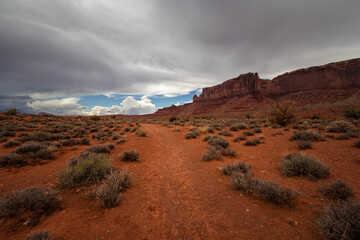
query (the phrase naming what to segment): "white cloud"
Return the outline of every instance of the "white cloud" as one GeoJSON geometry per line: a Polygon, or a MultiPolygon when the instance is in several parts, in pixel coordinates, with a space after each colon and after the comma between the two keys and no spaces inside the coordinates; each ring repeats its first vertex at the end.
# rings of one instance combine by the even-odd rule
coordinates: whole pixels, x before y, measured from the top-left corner
{"type": "Polygon", "coordinates": [[[28,107],[30,107],[36,112],[45,112],[58,115],[110,115],[114,114],[137,115],[154,113],[157,109],[155,105],[145,96],[141,97],[141,99],[137,100],[130,96],[128,96],[118,105],[114,105],[110,107],[99,106],[95,106],[88,111],[84,111],[88,108],[81,105],[77,102],[81,99],[73,97],[69,98],[46,100],[37,100],[27,103],[28,107]]]}
{"type": "Polygon", "coordinates": [[[30,106],[36,112],[44,112],[59,115],[79,115],[83,114],[86,107],[83,106],[77,103],[77,102],[81,99],[73,97],[69,97],[71,98],[56,99],[48,100],[35,100],[27,104],[29,108],[30,106]]]}

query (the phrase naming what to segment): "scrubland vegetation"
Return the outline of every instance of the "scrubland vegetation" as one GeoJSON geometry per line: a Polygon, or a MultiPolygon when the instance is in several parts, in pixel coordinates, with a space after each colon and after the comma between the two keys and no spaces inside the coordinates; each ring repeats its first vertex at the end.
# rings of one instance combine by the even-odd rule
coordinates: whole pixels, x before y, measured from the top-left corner
{"type": "MultiPolygon", "coordinates": [[[[29,224],[35,226],[55,212],[61,210],[64,202],[63,196],[82,195],[81,201],[86,205],[88,201],[95,201],[99,209],[116,208],[126,204],[127,188],[131,187],[136,192],[139,187],[133,174],[124,169],[128,166],[138,174],[144,174],[149,172],[136,172],[137,165],[152,161],[152,155],[145,154],[137,149],[137,143],[159,145],[164,144],[165,151],[173,151],[167,144],[162,142],[162,135],[156,138],[156,131],[148,131],[147,124],[157,125],[158,129],[172,135],[179,144],[179,149],[183,145],[195,152],[192,161],[197,162],[205,169],[213,169],[201,172],[221,179],[215,174],[217,166],[228,181],[228,187],[224,191],[237,193],[245,196],[236,200],[253,199],[260,205],[267,202],[266,211],[275,212],[278,208],[290,215],[296,210],[299,203],[304,210],[304,202],[310,206],[308,211],[317,212],[313,227],[326,239],[355,239],[359,236],[360,208],[353,177],[339,176],[339,172],[335,167],[339,168],[340,162],[346,160],[346,151],[359,151],[360,146],[359,133],[360,124],[357,110],[346,111],[339,119],[324,119],[318,114],[314,114],[308,119],[299,119],[299,109],[291,102],[283,102],[258,118],[251,115],[236,118],[171,116],[172,117],[126,119],[95,116],[87,117],[61,117],[49,115],[26,115],[12,111],[0,115],[0,140],[3,152],[0,156],[0,168],[9,171],[20,171],[24,169],[38,168],[62,160],[63,164],[61,169],[57,169],[56,182],[52,187],[44,187],[40,181],[34,186],[14,191],[7,190],[0,198],[0,224],[18,218],[22,225],[27,226],[28,216],[32,216],[29,224]],[[326,145],[333,146],[340,143],[345,149],[343,158],[324,157],[325,153],[318,150],[326,145]],[[258,162],[257,152],[273,151],[261,161],[266,172],[258,162]],[[286,145],[284,150],[277,145],[278,141],[286,145]],[[306,192],[301,188],[302,184],[306,185],[306,192]],[[223,161],[222,164],[212,160],[223,161]],[[275,150],[267,146],[271,145],[275,150]]],[[[27,231],[28,239],[51,239],[50,231],[45,230],[27,231]]],[[[169,161],[179,161],[175,158],[163,160],[162,165],[155,165],[160,169],[166,169],[169,161]]],[[[158,177],[159,171],[145,178],[150,182],[152,177],[158,177]]],[[[156,157],[162,157],[161,151],[156,157]]],[[[155,148],[152,153],[159,151],[155,148]]]]}

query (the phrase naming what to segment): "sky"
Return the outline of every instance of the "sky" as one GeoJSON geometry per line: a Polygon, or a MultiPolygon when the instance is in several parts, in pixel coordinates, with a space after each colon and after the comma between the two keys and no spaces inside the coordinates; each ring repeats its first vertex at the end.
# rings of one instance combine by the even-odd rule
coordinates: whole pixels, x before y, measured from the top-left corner
{"type": "Polygon", "coordinates": [[[160,108],[192,102],[193,95],[201,93],[202,88],[216,85],[246,72],[258,72],[262,79],[271,79],[282,73],[302,68],[360,57],[360,0],[201,0],[120,0],[0,0],[0,112],[15,107],[21,112],[32,113],[44,112],[61,115],[149,114],[160,108]]]}

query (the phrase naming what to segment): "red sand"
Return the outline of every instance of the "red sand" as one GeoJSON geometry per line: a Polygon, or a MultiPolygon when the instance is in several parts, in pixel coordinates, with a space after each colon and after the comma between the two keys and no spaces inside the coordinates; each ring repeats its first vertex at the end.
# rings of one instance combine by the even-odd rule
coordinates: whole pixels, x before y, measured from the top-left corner
{"type": "MultiPolygon", "coordinates": [[[[127,142],[117,145],[110,155],[113,159],[113,164],[119,169],[124,168],[133,173],[135,178],[131,187],[124,192],[125,197],[121,205],[108,209],[102,208],[96,199],[91,200],[85,199],[86,188],[60,192],[63,199],[62,209],[49,216],[43,217],[38,225],[34,227],[29,226],[11,227],[10,223],[0,223],[0,239],[25,239],[30,232],[48,229],[55,240],[66,239],[323,239],[313,224],[325,204],[318,192],[319,181],[314,182],[301,178],[286,178],[281,175],[279,169],[281,158],[284,154],[299,151],[296,143],[288,140],[292,132],[284,132],[285,135],[274,137],[270,134],[279,130],[263,128],[265,143],[255,147],[243,146],[243,141],[236,143],[231,141],[241,132],[234,132],[234,137],[226,137],[230,143],[230,147],[237,150],[236,158],[226,158],[222,161],[201,162],[201,156],[206,150],[207,143],[202,140],[203,135],[196,139],[185,140],[184,135],[188,131],[188,127],[180,127],[181,132],[172,132],[171,128],[158,125],[142,124],[142,129],[148,133],[148,137],[138,137],[133,133],[128,133],[127,142]],[[295,208],[281,207],[249,195],[233,190],[229,186],[229,177],[222,174],[219,169],[221,165],[235,162],[241,160],[251,165],[256,178],[279,180],[281,185],[299,192],[295,208]],[[136,149],[140,154],[141,162],[129,163],[121,162],[117,156],[127,149],[136,149]],[[289,224],[288,219],[293,219],[294,224],[289,224]]],[[[80,146],[75,150],[71,147],[62,147],[55,160],[43,165],[14,168],[0,168],[0,195],[31,186],[41,186],[56,185],[57,173],[66,167],[66,163],[72,156],[76,156],[88,146],[80,146]]],[[[307,154],[314,155],[330,167],[331,177],[321,182],[328,183],[337,178],[344,180],[356,192],[360,191],[358,181],[360,174],[360,149],[352,147],[353,140],[340,140],[328,139],[324,142],[315,142],[313,149],[307,150],[307,154]]],[[[14,149],[1,149],[1,154],[7,153],[14,149]]],[[[92,145],[99,144],[94,139],[92,145]]]]}

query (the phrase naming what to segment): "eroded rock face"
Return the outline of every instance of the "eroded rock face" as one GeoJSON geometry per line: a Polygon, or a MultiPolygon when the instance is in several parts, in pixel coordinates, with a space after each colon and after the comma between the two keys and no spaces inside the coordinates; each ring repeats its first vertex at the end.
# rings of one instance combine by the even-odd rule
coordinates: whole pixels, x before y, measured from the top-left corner
{"type": "Polygon", "coordinates": [[[338,62],[316,67],[311,67],[306,69],[302,69],[283,74],[276,77],[263,88],[261,92],[262,95],[269,97],[280,95],[284,95],[295,92],[319,89],[339,89],[360,88],[360,59],[353,59],[345,61],[338,62]]]}
{"type": "Polygon", "coordinates": [[[242,96],[249,94],[255,95],[260,92],[261,81],[259,78],[257,73],[249,73],[245,74],[242,74],[236,78],[227,81],[221,84],[212,87],[204,88],[198,98],[196,95],[193,98],[193,102],[202,101],[212,100],[242,96]]]}
{"type": "Polygon", "coordinates": [[[299,105],[305,105],[323,103],[333,103],[347,99],[353,94],[360,90],[360,58],[317,66],[285,73],[276,77],[272,80],[266,80],[260,79],[257,73],[250,73],[242,74],[236,78],[231,79],[221,84],[212,87],[204,88],[199,97],[195,95],[193,98],[193,103],[182,106],[176,107],[165,108],[158,111],[159,114],[187,114],[210,113],[216,111],[224,112],[254,110],[253,108],[261,109],[272,102],[280,101],[285,99],[297,101],[299,105]]]}

